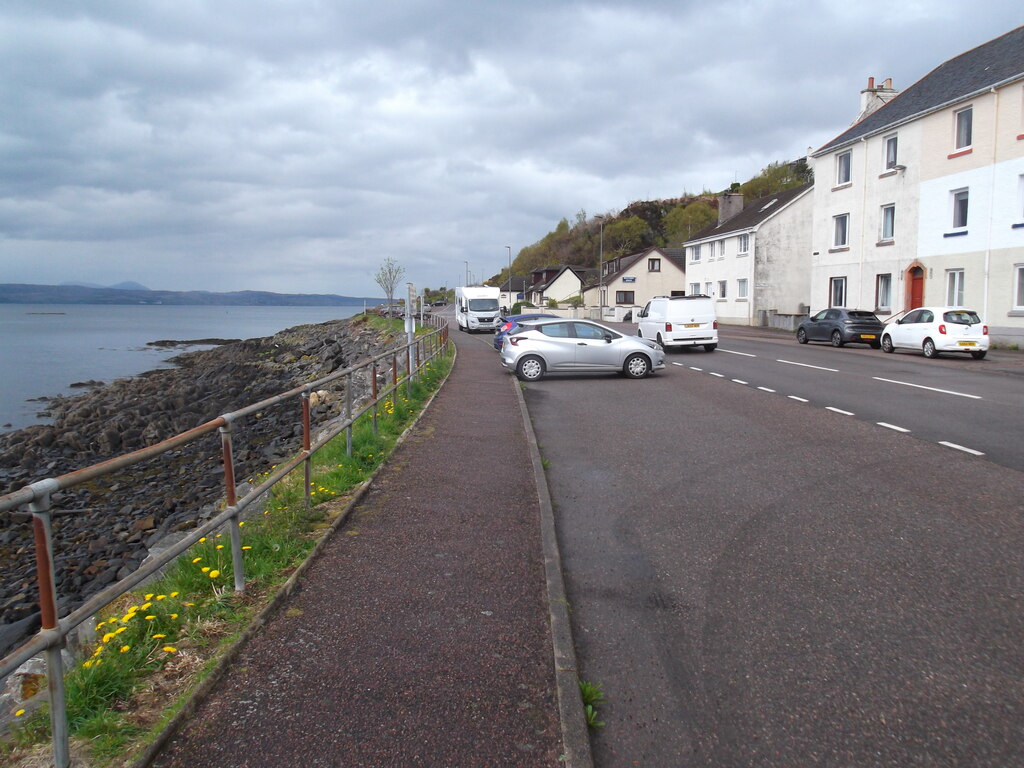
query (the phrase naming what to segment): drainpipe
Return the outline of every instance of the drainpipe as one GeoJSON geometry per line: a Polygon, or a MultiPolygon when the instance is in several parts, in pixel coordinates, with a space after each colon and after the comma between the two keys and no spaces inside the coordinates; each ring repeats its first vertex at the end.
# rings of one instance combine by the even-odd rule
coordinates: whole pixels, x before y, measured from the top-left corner
{"type": "Polygon", "coordinates": [[[983,293],[982,305],[983,311],[983,321],[989,324],[989,298],[990,264],[993,234],[995,223],[994,211],[996,188],[996,162],[998,153],[999,133],[999,92],[993,87],[990,91],[994,97],[994,105],[995,119],[993,143],[990,171],[990,197],[988,231],[984,254],[983,293]]]}

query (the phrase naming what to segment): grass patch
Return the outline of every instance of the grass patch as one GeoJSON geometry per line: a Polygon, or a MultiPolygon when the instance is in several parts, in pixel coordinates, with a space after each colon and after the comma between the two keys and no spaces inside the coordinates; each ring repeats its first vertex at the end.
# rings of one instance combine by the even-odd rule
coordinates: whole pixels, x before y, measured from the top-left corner
{"type": "MultiPolygon", "coordinates": [[[[225,529],[204,538],[173,563],[164,576],[139,592],[128,593],[106,608],[95,626],[96,638],[80,661],[65,676],[66,703],[72,747],[81,765],[106,766],[123,761],[143,747],[210,671],[231,644],[309,554],[337,512],[329,502],[343,500],[387,459],[399,438],[450,370],[451,355],[432,360],[410,385],[404,381],[379,408],[376,433],[369,413],[353,426],[352,455],[348,456],[345,432],[337,436],[314,455],[308,506],[302,465],[274,487],[263,513],[239,523],[247,592],[235,594],[230,531],[225,529]]],[[[32,713],[21,713],[8,736],[0,741],[0,755],[5,765],[28,765],[51,738],[47,706],[32,713]]],[[[384,332],[403,329],[401,321],[370,316],[368,323],[384,332]]]]}

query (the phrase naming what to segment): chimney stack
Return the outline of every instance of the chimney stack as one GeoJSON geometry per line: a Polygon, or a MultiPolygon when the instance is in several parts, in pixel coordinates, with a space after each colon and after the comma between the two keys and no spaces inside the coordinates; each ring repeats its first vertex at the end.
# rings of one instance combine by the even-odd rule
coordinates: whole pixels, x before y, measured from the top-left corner
{"type": "Polygon", "coordinates": [[[899,92],[892,87],[892,78],[887,78],[881,86],[876,86],[874,77],[869,77],[867,87],[860,92],[860,111],[853,124],[858,123],[897,96],[899,92]]]}
{"type": "Polygon", "coordinates": [[[718,226],[738,214],[743,210],[743,197],[742,193],[736,192],[727,192],[720,195],[718,199],[718,226]]]}

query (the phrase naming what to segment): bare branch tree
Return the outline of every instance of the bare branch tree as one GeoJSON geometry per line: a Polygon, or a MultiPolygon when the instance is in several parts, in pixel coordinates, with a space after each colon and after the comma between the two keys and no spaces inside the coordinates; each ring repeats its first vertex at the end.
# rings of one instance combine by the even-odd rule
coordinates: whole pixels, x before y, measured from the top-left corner
{"type": "Polygon", "coordinates": [[[392,306],[396,288],[398,284],[402,279],[405,273],[404,268],[395,262],[391,256],[388,256],[377,272],[375,278],[375,282],[379,285],[386,295],[388,307],[392,306]]]}

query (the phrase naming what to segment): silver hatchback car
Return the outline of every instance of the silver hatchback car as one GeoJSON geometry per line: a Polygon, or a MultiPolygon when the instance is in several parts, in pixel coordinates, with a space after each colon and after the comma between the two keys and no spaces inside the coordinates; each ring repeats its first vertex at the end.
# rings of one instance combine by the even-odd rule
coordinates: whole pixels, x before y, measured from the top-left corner
{"type": "Polygon", "coordinates": [[[642,378],[664,367],[664,352],[655,342],[634,336],[628,336],[593,321],[558,318],[525,322],[506,336],[501,349],[501,358],[503,366],[524,381],[536,381],[548,373],[592,371],[620,372],[632,378],[642,378]]]}

